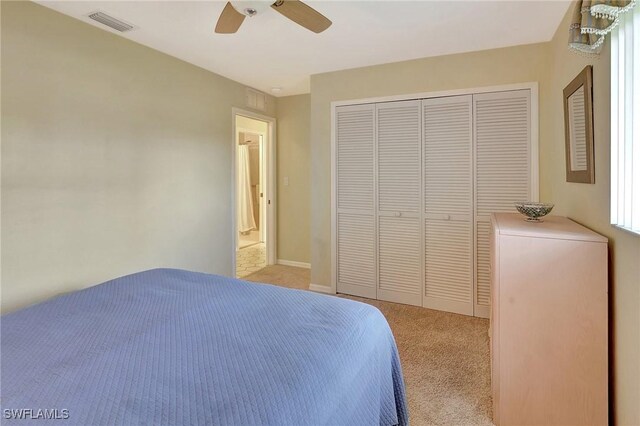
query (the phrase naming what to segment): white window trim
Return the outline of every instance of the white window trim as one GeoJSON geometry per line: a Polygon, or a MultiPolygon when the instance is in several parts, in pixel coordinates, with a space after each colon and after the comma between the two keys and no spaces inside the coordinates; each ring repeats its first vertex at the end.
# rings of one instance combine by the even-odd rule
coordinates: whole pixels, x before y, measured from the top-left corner
{"type": "Polygon", "coordinates": [[[611,70],[611,224],[615,226],[640,235],[640,8],[636,7],[631,11],[620,16],[620,25],[612,31],[611,70]]]}

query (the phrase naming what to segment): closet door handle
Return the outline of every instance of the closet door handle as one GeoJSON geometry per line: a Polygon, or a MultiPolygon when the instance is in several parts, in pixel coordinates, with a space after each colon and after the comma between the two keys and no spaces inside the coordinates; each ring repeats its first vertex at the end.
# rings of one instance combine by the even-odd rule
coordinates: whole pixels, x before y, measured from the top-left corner
{"type": "Polygon", "coordinates": [[[402,212],[396,212],[395,215],[395,217],[400,217],[402,216],[402,212]]]}

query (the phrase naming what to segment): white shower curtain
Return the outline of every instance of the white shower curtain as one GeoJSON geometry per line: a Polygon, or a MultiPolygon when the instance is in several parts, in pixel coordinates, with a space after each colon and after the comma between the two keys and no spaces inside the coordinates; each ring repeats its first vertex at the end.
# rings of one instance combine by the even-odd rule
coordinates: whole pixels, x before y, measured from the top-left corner
{"type": "Polygon", "coordinates": [[[238,231],[244,233],[257,228],[253,214],[253,205],[251,187],[249,149],[247,145],[240,145],[238,151],[238,231]]]}

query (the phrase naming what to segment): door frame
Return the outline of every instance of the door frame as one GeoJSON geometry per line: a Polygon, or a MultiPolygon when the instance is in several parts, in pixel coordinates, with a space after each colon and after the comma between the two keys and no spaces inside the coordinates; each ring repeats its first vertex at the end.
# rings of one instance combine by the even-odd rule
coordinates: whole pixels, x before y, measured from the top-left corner
{"type": "MultiPolygon", "coordinates": [[[[266,167],[264,187],[264,210],[260,212],[265,216],[265,229],[266,265],[276,264],[277,208],[276,198],[277,194],[276,187],[277,182],[276,163],[276,118],[235,107],[232,107],[231,168],[231,221],[232,245],[231,249],[232,277],[236,277],[236,267],[238,240],[237,229],[237,205],[236,201],[237,181],[237,137],[239,129],[236,125],[236,116],[243,116],[252,119],[266,122],[268,128],[266,137],[263,141],[264,161],[266,167]]],[[[252,133],[260,134],[260,132],[244,129],[252,133]]]]}
{"type": "MultiPolygon", "coordinates": [[[[330,250],[331,271],[331,287],[313,285],[313,290],[333,294],[337,294],[337,197],[336,136],[336,107],[409,100],[415,100],[462,95],[474,95],[493,92],[502,92],[520,90],[530,90],[530,138],[530,165],[531,195],[532,201],[537,201],[539,197],[539,87],[538,82],[524,82],[512,84],[489,86],[417,93],[337,101],[331,102],[331,142],[330,146],[331,176],[330,210],[331,214],[330,226],[331,232],[330,250]]],[[[474,303],[474,316],[488,317],[488,309],[477,312],[475,301],[477,290],[475,272],[473,281],[474,303]]],[[[474,254],[474,272],[476,267],[474,254]]]]}

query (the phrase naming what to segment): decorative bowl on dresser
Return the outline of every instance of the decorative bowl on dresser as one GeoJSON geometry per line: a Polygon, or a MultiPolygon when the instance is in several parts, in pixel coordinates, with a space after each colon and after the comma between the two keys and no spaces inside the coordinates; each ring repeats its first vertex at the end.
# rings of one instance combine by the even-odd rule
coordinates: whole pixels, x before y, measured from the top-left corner
{"type": "Polygon", "coordinates": [[[550,213],[554,206],[554,204],[534,202],[516,202],[514,204],[516,208],[522,215],[526,216],[525,220],[533,222],[542,222],[541,218],[545,216],[550,213]]]}
{"type": "Polygon", "coordinates": [[[517,213],[495,213],[491,219],[491,315],[490,330],[491,368],[494,424],[499,425],[606,425],[608,420],[608,263],[606,238],[564,217],[549,216],[541,223],[527,222],[517,213]]]}

